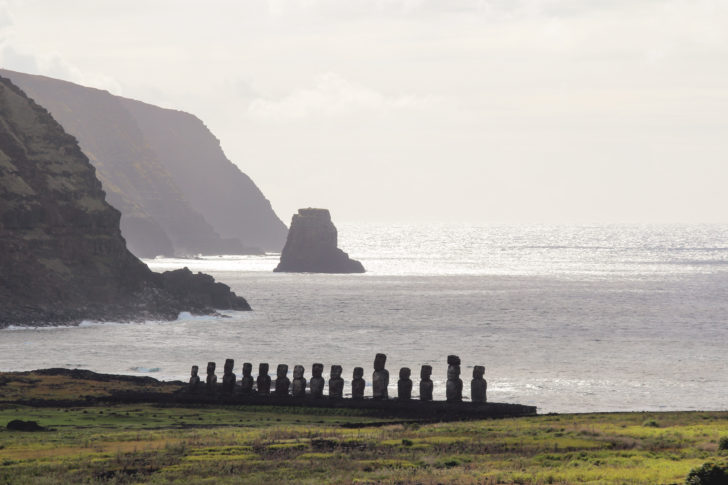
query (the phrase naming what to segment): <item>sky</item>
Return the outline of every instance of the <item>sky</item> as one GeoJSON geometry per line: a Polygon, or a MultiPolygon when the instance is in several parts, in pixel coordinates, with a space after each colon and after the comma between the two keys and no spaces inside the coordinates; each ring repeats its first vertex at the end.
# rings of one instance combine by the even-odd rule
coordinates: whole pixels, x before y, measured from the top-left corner
{"type": "Polygon", "coordinates": [[[728,2],[721,0],[305,0],[186,1],[180,0],[0,0],[0,65],[9,69],[54,77],[197,115],[217,135],[227,156],[256,182],[285,223],[299,207],[327,207],[336,221],[408,222],[449,221],[480,223],[728,222],[728,2]]]}

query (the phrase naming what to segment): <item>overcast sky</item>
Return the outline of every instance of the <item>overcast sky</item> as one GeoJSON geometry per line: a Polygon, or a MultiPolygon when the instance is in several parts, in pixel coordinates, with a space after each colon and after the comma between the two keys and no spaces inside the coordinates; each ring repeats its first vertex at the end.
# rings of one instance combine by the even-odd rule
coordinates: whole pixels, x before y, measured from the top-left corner
{"type": "Polygon", "coordinates": [[[603,222],[728,222],[728,2],[721,0],[666,1],[652,0],[247,0],[241,1],[117,0],[0,0],[0,63],[4,68],[61,78],[162,106],[193,112],[215,133],[228,157],[255,180],[285,222],[298,207],[319,206],[330,208],[336,221],[603,222]]]}

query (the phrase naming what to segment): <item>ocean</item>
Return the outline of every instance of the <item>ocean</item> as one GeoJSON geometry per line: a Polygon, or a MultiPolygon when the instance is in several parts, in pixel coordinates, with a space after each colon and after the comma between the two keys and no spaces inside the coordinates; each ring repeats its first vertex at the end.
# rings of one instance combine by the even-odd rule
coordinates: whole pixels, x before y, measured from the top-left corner
{"type": "Polygon", "coordinates": [[[473,365],[485,365],[489,400],[534,405],[542,412],[728,410],[728,225],[475,225],[451,224],[339,224],[339,246],[364,264],[368,273],[353,275],[292,274],[272,273],[279,256],[203,256],[193,259],[147,259],[150,268],[160,271],[182,267],[210,273],[250,301],[254,312],[226,312],[226,317],[199,317],[182,314],[177,321],[132,323],[86,322],[76,327],[0,329],[0,370],[63,367],[187,380],[191,365],[198,364],[203,374],[207,361],[217,361],[219,376],[225,359],[233,357],[238,376],[244,362],[269,362],[272,376],[278,363],[305,365],[307,379],[313,362],[325,363],[326,377],[331,364],[343,365],[348,391],[353,367],[362,366],[369,382],[375,353],[387,353],[391,395],[395,395],[399,368],[411,367],[416,395],[421,364],[432,364],[436,398],[444,398],[447,354],[460,355],[466,397],[473,365]]]}

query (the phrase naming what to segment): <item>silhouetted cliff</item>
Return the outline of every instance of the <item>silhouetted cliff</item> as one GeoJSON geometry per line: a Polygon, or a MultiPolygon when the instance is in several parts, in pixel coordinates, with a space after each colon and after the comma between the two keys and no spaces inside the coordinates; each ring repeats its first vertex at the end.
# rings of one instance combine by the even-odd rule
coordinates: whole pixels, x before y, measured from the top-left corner
{"type": "Polygon", "coordinates": [[[217,140],[198,118],[184,112],[165,109],[112,95],[107,92],[45,77],[0,70],[0,74],[6,76],[27,92],[30,97],[48,109],[70,134],[76,136],[82,149],[96,169],[107,195],[107,201],[122,212],[121,228],[130,250],[138,256],[206,254],[239,254],[257,252],[256,248],[277,251],[282,247],[286,232],[285,226],[274,213],[269,202],[251,180],[225,157],[217,140]]]}
{"type": "Polygon", "coordinates": [[[35,103],[7,79],[0,77],[0,327],[10,324],[37,324],[71,322],[83,319],[116,320],[151,318],[175,318],[181,310],[207,314],[212,308],[245,310],[250,308],[245,300],[231,293],[229,287],[213,281],[211,277],[182,270],[160,274],[154,273],[128,251],[119,228],[120,213],[108,204],[94,169],[74,138],[66,133],[45,109],[35,103]]]}

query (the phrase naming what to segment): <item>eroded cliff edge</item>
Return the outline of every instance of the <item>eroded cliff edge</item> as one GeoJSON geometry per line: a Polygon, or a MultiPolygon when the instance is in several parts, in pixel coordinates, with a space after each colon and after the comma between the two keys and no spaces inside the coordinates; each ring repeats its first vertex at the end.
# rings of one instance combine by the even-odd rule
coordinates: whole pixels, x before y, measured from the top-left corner
{"type": "Polygon", "coordinates": [[[120,213],[106,202],[100,181],[96,177],[94,168],[81,150],[75,138],[67,134],[45,109],[30,99],[8,79],[0,77],[0,327],[12,324],[31,324],[36,325],[77,322],[83,319],[106,320],[173,319],[182,311],[208,313],[215,309],[250,310],[248,303],[221,283],[215,283],[210,276],[180,270],[159,274],[153,272],[129,252],[120,231],[120,213]]]}
{"type": "Polygon", "coordinates": [[[138,257],[181,256],[199,254],[248,254],[262,251],[280,251],[286,236],[286,227],[273,211],[270,203],[251,179],[225,156],[218,140],[197,117],[181,111],[166,109],[114,95],[104,91],[46,77],[0,69],[0,75],[7,77],[38,103],[46,108],[68,133],[76,137],[83,152],[89,157],[106,192],[108,202],[122,212],[121,229],[130,250],[138,257]]]}
{"type": "Polygon", "coordinates": [[[279,265],[273,270],[277,272],[343,273],[364,273],[365,269],[359,261],[349,258],[348,254],[338,248],[338,232],[331,219],[330,213],[327,209],[308,208],[300,210],[293,216],[286,243],[282,252],[279,265]]]}

